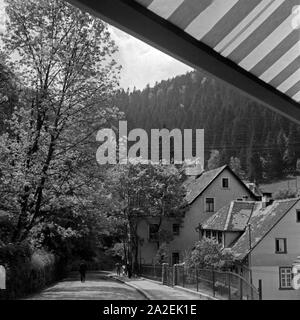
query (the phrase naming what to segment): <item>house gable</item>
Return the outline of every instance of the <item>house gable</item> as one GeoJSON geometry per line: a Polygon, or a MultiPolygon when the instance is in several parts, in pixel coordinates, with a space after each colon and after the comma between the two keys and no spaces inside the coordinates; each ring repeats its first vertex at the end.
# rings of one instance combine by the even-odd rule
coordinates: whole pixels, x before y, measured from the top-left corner
{"type": "Polygon", "coordinates": [[[290,199],[286,200],[276,201],[273,204],[264,209],[257,207],[252,214],[249,222],[251,226],[251,240],[248,232],[244,232],[244,233],[235,244],[232,248],[235,254],[237,259],[242,260],[249,254],[250,249],[249,245],[251,241],[251,249],[254,250],[257,245],[262,241],[296,204],[299,203],[299,199],[290,199]]]}
{"type": "Polygon", "coordinates": [[[201,176],[193,181],[187,184],[187,191],[186,200],[190,205],[209,188],[213,185],[214,188],[216,186],[215,182],[219,183],[218,187],[221,186],[223,190],[230,190],[232,183],[236,183],[240,185],[240,187],[244,190],[246,195],[251,199],[256,200],[257,198],[255,195],[244,183],[231,169],[227,164],[225,166],[212,170],[205,172],[203,172],[201,176]],[[229,188],[223,188],[222,185],[222,179],[227,178],[229,179],[229,188]]]}
{"type": "Polygon", "coordinates": [[[297,220],[296,214],[297,210],[300,210],[300,199],[295,201],[293,206],[289,208],[285,214],[281,216],[278,220],[272,227],[257,244],[252,251],[252,264],[258,266],[291,266],[292,264],[300,254],[300,224],[297,220]],[[276,253],[275,246],[275,239],[286,239],[287,250],[285,254],[276,253]]]}

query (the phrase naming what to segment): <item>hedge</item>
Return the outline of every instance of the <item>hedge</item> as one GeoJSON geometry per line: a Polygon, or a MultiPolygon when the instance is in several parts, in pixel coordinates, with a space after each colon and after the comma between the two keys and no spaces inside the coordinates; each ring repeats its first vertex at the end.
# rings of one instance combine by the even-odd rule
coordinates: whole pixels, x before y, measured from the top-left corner
{"type": "Polygon", "coordinates": [[[53,255],[43,250],[39,250],[32,252],[29,245],[25,243],[20,244],[9,244],[0,246],[0,262],[6,269],[6,290],[0,290],[0,299],[18,299],[42,289],[46,286],[61,278],[64,274],[64,269],[60,260],[53,255]]]}

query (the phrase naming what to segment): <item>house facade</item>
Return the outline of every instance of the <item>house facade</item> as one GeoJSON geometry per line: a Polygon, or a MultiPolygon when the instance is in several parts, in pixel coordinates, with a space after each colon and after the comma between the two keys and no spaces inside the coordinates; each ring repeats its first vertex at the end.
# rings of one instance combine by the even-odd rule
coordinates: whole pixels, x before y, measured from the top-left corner
{"type": "Polygon", "coordinates": [[[257,287],[260,279],[262,282],[262,299],[276,299],[280,300],[289,299],[300,300],[300,289],[296,290],[293,286],[293,266],[297,263],[300,252],[300,199],[290,199],[285,200],[265,202],[234,201],[220,210],[213,216],[207,220],[203,227],[202,232],[204,236],[218,238],[216,234],[222,234],[219,237],[224,248],[231,248],[237,260],[237,265],[246,267],[246,270],[250,270],[247,275],[252,275],[252,284],[257,287]]]}
{"type": "MultiPolygon", "coordinates": [[[[183,260],[187,251],[192,249],[196,241],[201,239],[200,229],[202,224],[210,217],[220,209],[235,199],[245,199],[254,200],[257,198],[228,166],[227,166],[204,172],[198,177],[190,177],[186,184],[186,200],[188,204],[188,209],[183,218],[166,218],[162,221],[160,229],[162,229],[171,236],[172,240],[168,241],[168,262],[172,265],[183,260]]],[[[139,261],[143,264],[154,264],[155,258],[159,245],[155,235],[157,230],[158,220],[153,217],[141,219],[138,224],[138,235],[141,240],[139,248],[139,261]]]]}

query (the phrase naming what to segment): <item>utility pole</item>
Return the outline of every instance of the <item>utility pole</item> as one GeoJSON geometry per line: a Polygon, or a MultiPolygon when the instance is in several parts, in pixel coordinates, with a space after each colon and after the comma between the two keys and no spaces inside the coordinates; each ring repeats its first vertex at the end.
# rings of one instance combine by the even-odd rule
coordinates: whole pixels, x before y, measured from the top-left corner
{"type": "Polygon", "coordinates": [[[251,225],[250,223],[246,226],[248,226],[248,230],[249,244],[249,248],[248,261],[249,271],[250,283],[252,286],[252,277],[251,260],[251,252],[252,248],[251,231],[251,225]]]}

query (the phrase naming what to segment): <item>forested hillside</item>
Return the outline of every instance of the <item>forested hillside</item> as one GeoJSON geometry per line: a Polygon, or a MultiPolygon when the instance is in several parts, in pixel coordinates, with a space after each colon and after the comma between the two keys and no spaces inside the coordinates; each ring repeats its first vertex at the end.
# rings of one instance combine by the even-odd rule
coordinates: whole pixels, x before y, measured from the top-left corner
{"type": "Polygon", "coordinates": [[[116,97],[116,105],[125,113],[129,128],[142,128],[148,131],[154,128],[161,128],[165,127],[169,129],[177,128],[184,129],[205,129],[205,146],[206,158],[208,167],[230,163],[235,170],[246,178],[257,182],[273,180],[295,172],[297,168],[297,159],[300,159],[300,127],[282,117],[225,85],[198,72],[193,72],[158,83],[152,88],[148,85],[143,91],[135,90],[131,92],[120,91],[116,97]]]}

